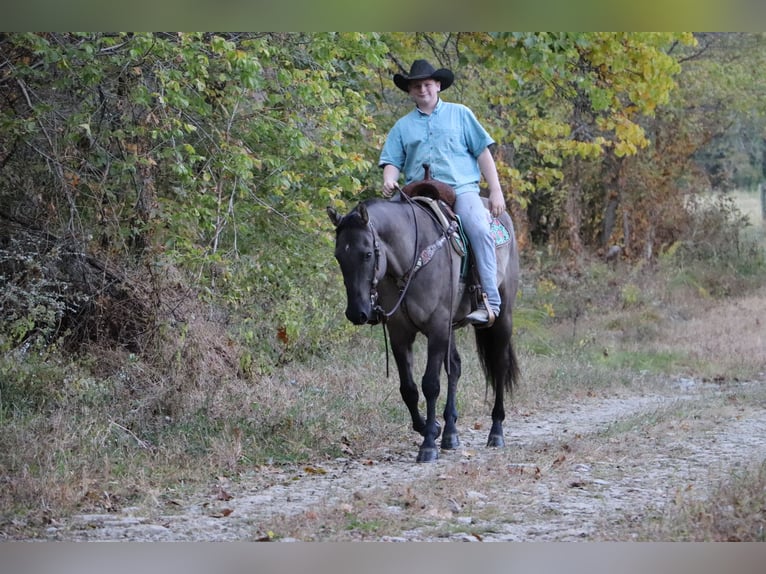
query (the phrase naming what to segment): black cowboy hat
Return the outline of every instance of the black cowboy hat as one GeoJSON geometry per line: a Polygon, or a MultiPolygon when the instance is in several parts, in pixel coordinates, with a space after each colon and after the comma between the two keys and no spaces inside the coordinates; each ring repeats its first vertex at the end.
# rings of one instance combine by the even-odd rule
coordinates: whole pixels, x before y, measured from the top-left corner
{"type": "Polygon", "coordinates": [[[393,80],[396,86],[402,90],[408,92],[409,90],[409,81],[414,80],[433,79],[440,82],[442,91],[451,86],[454,80],[454,76],[452,71],[446,68],[436,69],[426,60],[420,59],[414,61],[411,67],[409,75],[400,74],[398,73],[393,76],[393,80]]]}

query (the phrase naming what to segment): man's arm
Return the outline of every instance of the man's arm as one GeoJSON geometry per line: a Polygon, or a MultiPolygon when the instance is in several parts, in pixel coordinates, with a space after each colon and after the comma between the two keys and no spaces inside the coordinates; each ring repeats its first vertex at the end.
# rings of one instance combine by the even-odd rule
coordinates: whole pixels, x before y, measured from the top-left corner
{"type": "Polygon", "coordinates": [[[489,209],[493,217],[497,217],[501,215],[506,208],[505,199],[501,188],[495,162],[488,146],[482,152],[477,159],[480,170],[489,187],[489,209]]]}
{"type": "Polygon", "coordinates": [[[398,188],[398,182],[400,171],[397,167],[391,164],[386,164],[383,168],[383,195],[386,197],[390,197],[398,188]]]}

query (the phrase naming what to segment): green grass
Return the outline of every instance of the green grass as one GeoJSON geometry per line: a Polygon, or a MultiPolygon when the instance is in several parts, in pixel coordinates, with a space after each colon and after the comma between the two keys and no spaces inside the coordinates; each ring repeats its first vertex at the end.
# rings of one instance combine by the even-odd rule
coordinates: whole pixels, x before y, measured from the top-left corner
{"type": "Polygon", "coordinates": [[[671,374],[678,371],[681,367],[687,364],[687,358],[679,353],[667,351],[635,350],[617,350],[598,352],[593,353],[593,361],[609,369],[623,369],[633,372],[647,372],[653,374],[671,374]]]}

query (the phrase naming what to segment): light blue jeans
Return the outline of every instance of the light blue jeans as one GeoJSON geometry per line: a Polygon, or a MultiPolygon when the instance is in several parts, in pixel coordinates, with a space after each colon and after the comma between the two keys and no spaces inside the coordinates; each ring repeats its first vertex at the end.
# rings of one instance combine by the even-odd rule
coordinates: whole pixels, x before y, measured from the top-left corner
{"type": "Polygon", "coordinates": [[[497,266],[494,240],[490,232],[491,215],[480,196],[478,191],[466,191],[456,196],[454,211],[460,218],[472,252],[473,252],[480,282],[484,291],[487,295],[489,305],[496,314],[499,312],[501,301],[497,286],[497,266]]]}

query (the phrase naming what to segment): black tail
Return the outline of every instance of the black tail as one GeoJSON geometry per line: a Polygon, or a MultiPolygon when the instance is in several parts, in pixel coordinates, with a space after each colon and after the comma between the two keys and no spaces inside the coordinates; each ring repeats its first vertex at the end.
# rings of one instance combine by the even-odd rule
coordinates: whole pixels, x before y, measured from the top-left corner
{"type": "Polygon", "coordinates": [[[510,395],[513,389],[520,379],[520,370],[512,339],[512,321],[509,310],[501,308],[501,312],[491,328],[475,328],[475,334],[476,344],[481,366],[485,376],[487,386],[492,388],[496,396],[504,390],[510,395]]]}

